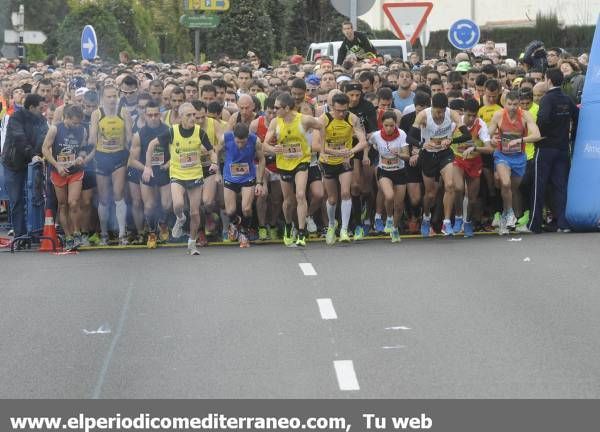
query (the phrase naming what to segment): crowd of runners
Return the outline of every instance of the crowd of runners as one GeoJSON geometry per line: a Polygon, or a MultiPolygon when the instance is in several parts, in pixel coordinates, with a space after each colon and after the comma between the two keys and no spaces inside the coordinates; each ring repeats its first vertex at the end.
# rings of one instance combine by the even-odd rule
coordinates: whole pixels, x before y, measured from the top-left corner
{"type": "Polygon", "coordinates": [[[335,60],[322,56],[311,62],[296,54],[276,67],[266,65],[255,51],[240,61],[225,56],[203,64],[166,64],[129,60],[125,52],[117,65],[66,58],[26,65],[0,58],[0,82],[2,110],[2,150],[5,185],[10,198],[7,206],[15,236],[26,234],[23,191],[28,162],[43,160],[47,167],[46,207],[54,210],[68,249],[89,245],[144,244],[153,249],[158,243],[187,238],[188,253],[196,255],[210,240],[236,242],[245,249],[253,242],[279,239],[288,247],[306,246],[310,238],[324,236],[327,243],[358,241],[369,235],[385,235],[400,243],[401,233],[471,237],[476,231],[518,232],[570,231],[564,216],[568,172],[587,60],[584,55],[577,58],[559,48],[545,48],[541,42],[529,43],[520,59],[503,59],[490,41],[483,57],[461,52],[451,59],[441,52],[438,58],[423,61],[413,52],[408,61],[379,57],[366,38],[344,23],[344,58],[335,60]]]}

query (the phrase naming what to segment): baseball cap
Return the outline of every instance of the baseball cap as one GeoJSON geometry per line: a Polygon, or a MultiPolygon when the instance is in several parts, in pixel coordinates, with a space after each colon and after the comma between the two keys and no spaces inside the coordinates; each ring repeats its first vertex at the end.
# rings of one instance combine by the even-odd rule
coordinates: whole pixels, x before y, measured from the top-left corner
{"type": "Polygon", "coordinates": [[[471,64],[467,61],[462,61],[458,63],[455,70],[459,72],[468,72],[471,68],[471,64]]]}
{"type": "Polygon", "coordinates": [[[341,75],[337,77],[336,82],[339,83],[343,82],[344,81],[349,81],[352,79],[349,76],[345,75],[341,75]]]}

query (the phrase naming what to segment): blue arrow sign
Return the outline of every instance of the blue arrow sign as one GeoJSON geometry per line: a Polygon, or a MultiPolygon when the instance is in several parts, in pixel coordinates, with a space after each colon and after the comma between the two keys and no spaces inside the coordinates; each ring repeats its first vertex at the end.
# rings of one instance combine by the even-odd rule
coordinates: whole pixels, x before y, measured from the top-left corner
{"type": "Polygon", "coordinates": [[[82,31],[81,40],[81,54],[83,59],[89,60],[93,60],[97,56],[98,50],[98,46],[96,34],[94,28],[90,25],[86,25],[82,31]]]}
{"type": "Polygon", "coordinates": [[[474,22],[468,19],[461,19],[452,24],[448,32],[448,41],[456,48],[462,50],[471,49],[479,42],[480,36],[480,30],[478,25],[474,22]]]}

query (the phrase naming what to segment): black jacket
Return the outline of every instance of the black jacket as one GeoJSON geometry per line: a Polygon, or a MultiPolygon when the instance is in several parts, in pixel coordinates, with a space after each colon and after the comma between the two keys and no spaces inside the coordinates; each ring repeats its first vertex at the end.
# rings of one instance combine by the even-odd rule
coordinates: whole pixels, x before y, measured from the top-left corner
{"type": "Polygon", "coordinates": [[[48,129],[47,123],[44,117],[35,114],[24,108],[22,108],[11,116],[8,121],[5,141],[2,150],[2,162],[5,167],[16,171],[25,170],[34,155],[42,156],[42,145],[48,129]]]}
{"type": "Polygon", "coordinates": [[[554,148],[564,150],[569,150],[569,141],[575,137],[579,110],[570,97],[565,94],[560,87],[556,87],[548,91],[540,100],[537,121],[541,136],[544,138],[536,144],[536,147],[545,148],[554,148]]]}
{"type": "Polygon", "coordinates": [[[350,52],[356,55],[358,59],[363,59],[368,58],[368,52],[374,57],[378,54],[376,50],[367,37],[367,36],[360,32],[356,31],[354,33],[354,39],[351,41],[345,37],[338,52],[337,59],[337,64],[342,65],[350,52]]]}

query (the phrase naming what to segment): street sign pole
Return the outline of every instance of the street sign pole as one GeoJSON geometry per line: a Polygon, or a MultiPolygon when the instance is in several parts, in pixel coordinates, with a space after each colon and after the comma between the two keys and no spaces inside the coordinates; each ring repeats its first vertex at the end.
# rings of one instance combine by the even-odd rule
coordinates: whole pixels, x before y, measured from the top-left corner
{"type": "Polygon", "coordinates": [[[15,27],[19,34],[18,53],[18,57],[24,61],[26,55],[24,43],[24,6],[22,3],[19,8],[17,23],[15,27]]]}
{"type": "Polygon", "coordinates": [[[195,63],[197,66],[199,61],[200,45],[200,31],[201,30],[197,29],[194,31],[195,35],[195,63]]]}
{"type": "Polygon", "coordinates": [[[350,3],[350,20],[354,29],[357,30],[357,0],[351,0],[350,3]]]}
{"type": "Polygon", "coordinates": [[[425,60],[426,50],[425,50],[427,42],[425,41],[426,37],[427,23],[426,21],[421,32],[420,40],[421,42],[422,49],[422,53],[421,62],[424,62],[425,60]]]}

